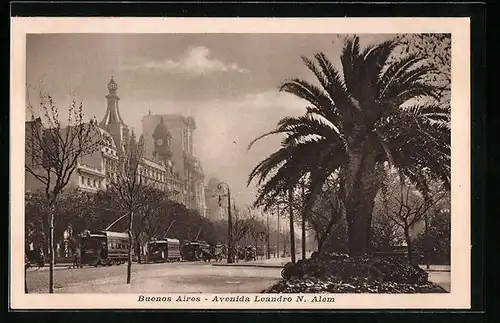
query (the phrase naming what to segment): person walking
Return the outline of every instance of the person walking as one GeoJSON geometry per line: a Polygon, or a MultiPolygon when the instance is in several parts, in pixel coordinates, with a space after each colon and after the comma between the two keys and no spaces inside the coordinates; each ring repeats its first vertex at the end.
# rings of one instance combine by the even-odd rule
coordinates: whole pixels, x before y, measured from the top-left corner
{"type": "Polygon", "coordinates": [[[83,267],[81,261],[81,248],[78,246],[76,246],[74,252],[74,268],[81,268],[83,267]]]}

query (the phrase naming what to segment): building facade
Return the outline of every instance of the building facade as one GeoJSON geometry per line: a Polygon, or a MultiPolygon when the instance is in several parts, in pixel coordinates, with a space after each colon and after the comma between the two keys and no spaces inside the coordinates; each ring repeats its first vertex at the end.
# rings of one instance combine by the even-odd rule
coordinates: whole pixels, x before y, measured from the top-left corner
{"type": "Polygon", "coordinates": [[[189,208],[198,210],[201,216],[206,217],[206,205],[204,179],[205,177],[201,164],[194,155],[193,146],[193,133],[196,128],[195,122],[193,118],[180,115],[152,115],[151,113],[143,117],[142,121],[144,142],[145,151],[143,155],[147,158],[153,158],[158,155],[158,145],[164,143],[163,139],[158,140],[158,128],[165,126],[168,130],[168,138],[170,150],[168,154],[179,175],[181,182],[183,203],[189,208]]]}
{"type": "Polygon", "coordinates": [[[225,201],[228,197],[221,196],[218,187],[220,181],[215,178],[210,178],[207,183],[205,189],[206,213],[208,219],[214,222],[227,218],[225,209],[227,209],[227,202],[225,201]]]}
{"type": "MultiPolygon", "coordinates": [[[[98,125],[96,137],[100,139],[99,149],[93,153],[82,157],[78,162],[77,169],[72,175],[68,183],[67,188],[76,188],[87,191],[94,192],[108,187],[107,178],[116,177],[119,170],[119,154],[124,152],[125,144],[130,138],[130,130],[121,117],[119,110],[119,98],[117,94],[118,86],[112,77],[108,85],[108,93],[105,97],[107,101],[107,108],[103,118],[98,125]]],[[[171,141],[169,131],[164,124],[158,127],[155,134],[156,142],[152,154],[143,157],[139,166],[139,172],[148,184],[154,186],[158,189],[164,191],[169,198],[190,207],[187,203],[187,193],[185,189],[183,180],[177,172],[171,159],[172,155],[170,147],[171,141]]],[[[32,175],[25,171],[25,191],[35,191],[43,188],[41,183],[32,175]]],[[[42,125],[40,119],[26,122],[26,140],[30,140],[30,135],[35,131],[42,131],[42,125]]],[[[26,151],[26,163],[34,163],[31,157],[34,153],[26,151]]]]}

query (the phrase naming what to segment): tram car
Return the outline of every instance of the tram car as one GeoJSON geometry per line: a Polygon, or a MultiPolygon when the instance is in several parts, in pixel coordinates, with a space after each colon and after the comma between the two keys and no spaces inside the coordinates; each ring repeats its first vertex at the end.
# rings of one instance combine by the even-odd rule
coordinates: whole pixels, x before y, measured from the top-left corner
{"type": "Polygon", "coordinates": [[[204,241],[188,241],[184,243],[182,250],[182,257],[184,260],[191,261],[197,261],[203,259],[203,256],[204,252],[209,251],[210,247],[210,245],[204,241]]]}
{"type": "Polygon", "coordinates": [[[210,262],[211,260],[220,261],[223,259],[223,246],[220,244],[214,245],[216,244],[209,244],[209,248],[201,248],[202,256],[202,260],[210,262]]]}
{"type": "Polygon", "coordinates": [[[169,238],[162,240],[154,240],[148,242],[148,262],[162,262],[181,261],[181,257],[180,242],[178,239],[170,239],[169,238]]]}
{"type": "Polygon", "coordinates": [[[217,244],[213,246],[213,252],[216,261],[222,261],[225,255],[224,246],[221,244],[217,244]]]}
{"type": "Polygon", "coordinates": [[[81,251],[81,260],[82,264],[97,266],[103,266],[107,265],[110,266],[114,264],[118,265],[124,263],[128,260],[129,239],[129,235],[126,233],[107,231],[100,231],[92,233],[88,231],[82,234],[80,243],[81,251]]]}

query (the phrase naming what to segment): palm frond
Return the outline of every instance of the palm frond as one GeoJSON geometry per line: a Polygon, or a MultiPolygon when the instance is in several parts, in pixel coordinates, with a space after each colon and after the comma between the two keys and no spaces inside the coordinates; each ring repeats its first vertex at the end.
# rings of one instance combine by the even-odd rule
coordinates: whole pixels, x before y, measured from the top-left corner
{"type": "Polygon", "coordinates": [[[319,88],[316,86],[304,80],[298,79],[296,78],[285,81],[279,88],[280,91],[289,93],[307,101],[316,107],[323,110],[327,109],[332,110],[334,109],[334,104],[330,97],[319,88]]]}
{"type": "Polygon", "coordinates": [[[404,58],[396,61],[389,65],[379,78],[379,86],[381,90],[380,93],[380,97],[384,97],[387,90],[393,83],[397,81],[399,76],[414,65],[422,60],[422,56],[415,54],[411,54],[404,58]]]}
{"type": "Polygon", "coordinates": [[[331,98],[335,103],[335,110],[331,112],[338,116],[339,112],[338,109],[342,109],[347,103],[349,98],[349,95],[347,91],[346,86],[339,72],[333,65],[329,60],[324,53],[317,53],[315,57],[327,82],[324,88],[331,98]]]}
{"type": "Polygon", "coordinates": [[[355,36],[354,37],[350,37],[345,40],[340,59],[342,64],[344,79],[345,84],[348,91],[353,92],[352,89],[356,88],[356,83],[358,79],[359,74],[359,70],[357,66],[360,55],[359,52],[360,48],[359,41],[359,37],[355,36]]]}

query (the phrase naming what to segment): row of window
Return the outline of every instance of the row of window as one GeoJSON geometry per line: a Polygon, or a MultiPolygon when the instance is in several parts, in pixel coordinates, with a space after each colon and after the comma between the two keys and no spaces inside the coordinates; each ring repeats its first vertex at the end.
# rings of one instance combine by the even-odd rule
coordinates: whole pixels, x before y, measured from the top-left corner
{"type": "Polygon", "coordinates": [[[118,166],[117,162],[113,160],[104,159],[103,161],[104,163],[105,169],[114,170],[116,170],[118,166]]]}
{"type": "Polygon", "coordinates": [[[119,241],[109,241],[108,244],[108,248],[111,249],[127,249],[128,247],[128,243],[123,242],[119,241]]]}
{"type": "Polygon", "coordinates": [[[101,188],[102,182],[101,180],[92,179],[92,178],[84,176],[79,176],[79,181],[82,186],[84,186],[96,188],[101,188]]]}
{"type": "Polygon", "coordinates": [[[167,177],[164,173],[156,171],[150,168],[143,168],[139,170],[139,174],[145,176],[149,177],[156,180],[164,181],[168,178],[167,177]]]}
{"type": "Polygon", "coordinates": [[[105,152],[110,154],[114,156],[116,156],[116,151],[113,150],[106,147],[105,148],[105,152]]]}
{"type": "Polygon", "coordinates": [[[189,129],[184,129],[182,132],[182,145],[183,151],[185,151],[191,154],[192,153],[191,148],[191,133],[189,129]]]}

